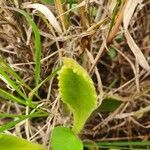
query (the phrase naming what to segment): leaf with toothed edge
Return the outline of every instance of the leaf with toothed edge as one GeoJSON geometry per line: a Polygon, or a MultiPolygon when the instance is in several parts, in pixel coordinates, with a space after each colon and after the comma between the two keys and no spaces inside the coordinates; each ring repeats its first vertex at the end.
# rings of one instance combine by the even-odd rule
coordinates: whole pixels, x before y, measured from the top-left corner
{"type": "Polygon", "coordinates": [[[73,129],[72,129],[75,134],[78,134],[82,129],[83,128],[86,121],[94,110],[96,109],[97,103],[96,101],[97,97],[97,96],[94,85],[92,80],[84,68],[83,68],[74,60],[70,58],[64,58],[63,61],[64,64],[59,72],[58,81],[59,79],[59,90],[61,98],[62,101],[66,104],[67,104],[70,109],[73,113],[74,118],[73,129]]]}

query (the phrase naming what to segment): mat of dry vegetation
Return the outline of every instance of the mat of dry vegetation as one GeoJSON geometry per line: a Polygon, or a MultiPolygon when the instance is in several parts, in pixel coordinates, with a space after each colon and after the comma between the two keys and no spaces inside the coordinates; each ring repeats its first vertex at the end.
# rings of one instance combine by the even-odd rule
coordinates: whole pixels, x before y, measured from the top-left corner
{"type": "MultiPolygon", "coordinates": [[[[72,6],[65,1],[62,8],[58,0],[53,3],[47,4],[37,0],[32,1],[24,0],[15,1],[7,0],[0,1],[0,55],[17,73],[31,88],[35,88],[34,79],[35,53],[35,41],[32,28],[23,15],[16,11],[16,9],[22,9],[29,13],[38,27],[41,35],[41,65],[40,82],[46,78],[56,68],[61,64],[63,57],[71,57],[78,61],[89,73],[93,80],[98,94],[98,103],[100,104],[108,97],[122,101],[121,105],[113,111],[107,112],[103,112],[98,108],[89,120],[81,134],[82,139],[91,139],[95,141],[141,140],[150,140],[150,61],[150,0],[124,0],[116,14],[114,14],[115,0],[103,0],[99,1],[95,0],[87,1],[78,0],[78,4],[71,4],[72,6]],[[30,4],[38,4],[36,3],[44,4],[54,15],[49,17],[38,11],[36,11],[37,7],[30,4]],[[113,24],[113,16],[115,18],[113,24]]],[[[72,115],[67,116],[63,111],[62,106],[59,100],[59,96],[56,76],[48,82],[42,85],[39,89],[40,100],[34,99],[37,104],[49,113],[49,116],[44,118],[31,119],[21,122],[14,127],[4,132],[8,133],[12,133],[19,136],[48,145],[51,128],[57,125],[69,125],[72,120],[72,115]]],[[[18,104],[0,98],[0,113],[21,114],[28,111],[28,108],[18,104]]],[[[14,94],[15,96],[16,92],[1,78],[0,83],[0,88],[14,94]]],[[[0,126],[13,120],[8,118],[0,119],[0,126]]]]}

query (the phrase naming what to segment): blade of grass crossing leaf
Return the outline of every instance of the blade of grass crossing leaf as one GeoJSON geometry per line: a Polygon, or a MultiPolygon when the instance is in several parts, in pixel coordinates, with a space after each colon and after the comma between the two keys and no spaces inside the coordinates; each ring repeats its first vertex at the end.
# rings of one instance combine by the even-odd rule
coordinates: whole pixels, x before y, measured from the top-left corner
{"type": "MultiPolygon", "coordinates": [[[[11,75],[18,83],[18,84],[23,86],[29,90],[30,92],[32,90],[18,75],[4,60],[0,57],[0,67],[2,67],[4,71],[11,75]]],[[[40,98],[35,92],[35,96],[40,99],[40,98]]]]}
{"type": "Polygon", "coordinates": [[[38,85],[28,94],[29,96],[30,99],[34,94],[42,85],[50,80],[51,80],[51,78],[55,76],[61,68],[61,66],[59,67],[55,70],[45,79],[38,85]]]}
{"type": "Polygon", "coordinates": [[[10,101],[16,102],[22,104],[26,106],[29,106],[31,108],[35,108],[36,106],[32,104],[28,103],[28,101],[25,101],[16,97],[9,93],[1,89],[0,90],[0,97],[10,101]]]}
{"type": "Polygon", "coordinates": [[[1,74],[0,78],[15,90],[17,91],[20,96],[26,100],[27,98],[25,94],[23,93],[22,92],[18,87],[14,81],[10,79],[10,78],[5,72],[3,69],[3,68],[0,67],[0,76],[1,74]]]}
{"type": "Polygon", "coordinates": [[[34,104],[29,102],[31,101],[25,101],[22,99],[20,99],[5,91],[1,89],[0,90],[0,97],[7,100],[22,104],[23,105],[27,106],[33,109],[35,109],[43,113],[47,113],[45,112],[39,108],[36,108],[38,107],[34,104]]]}
{"type": "Polygon", "coordinates": [[[4,82],[10,86],[16,91],[17,91],[18,94],[26,101],[28,102],[26,103],[33,105],[31,103],[31,99],[27,98],[26,94],[21,91],[19,87],[18,89],[18,85],[16,85],[15,81],[11,80],[9,76],[7,75],[3,69],[3,68],[0,67],[0,77],[4,82]]]}
{"type": "MultiPolygon", "coordinates": [[[[0,118],[21,118],[26,116],[28,115],[24,115],[12,114],[4,113],[0,113],[0,118]]],[[[47,116],[47,115],[43,113],[43,114],[38,113],[33,116],[35,117],[40,117],[47,116]]]]}
{"type": "Polygon", "coordinates": [[[34,22],[33,20],[28,13],[23,10],[17,9],[15,8],[5,7],[11,10],[16,11],[20,13],[25,17],[28,22],[32,27],[34,33],[35,39],[35,72],[34,70],[35,74],[35,86],[37,86],[39,82],[40,78],[40,71],[41,63],[40,65],[41,53],[41,40],[40,33],[38,28],[34,22]]]}
{"type": "Polygon", "coordinates": [[[40,70],[41,64],[40,66],[41,52],[41,40],[40,33],[38,28],[32,19],[25,11],[21,10],[19,12],[24,15],[27,20],[32,27],[34,33],[35,39],[35,51],[36,49],[35,54],[35,85],[36,87],[39,83],[40,77],[40,70]]]}
{"type": "Polygon", "coordinates": [[[29,115],[25,115],[20,118],[16,118],[16,120],[12,121],[1,126],[0,127],[0,132],[2,132],[6,130],[8,130],[16,125],[21,122],[27,119],[37,117],[46,116],[44,113],[43,115],[39,113],[39,115],[36,111],[36,113],[33,113],[29,115]]]}

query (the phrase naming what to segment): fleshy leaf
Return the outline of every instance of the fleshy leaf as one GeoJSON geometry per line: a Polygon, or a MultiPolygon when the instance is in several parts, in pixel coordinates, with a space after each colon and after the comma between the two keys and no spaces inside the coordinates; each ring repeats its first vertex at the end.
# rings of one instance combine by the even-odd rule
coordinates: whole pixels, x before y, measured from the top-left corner
{"type": "Polygon", "coordinates": [[[71,111],[73,112],[74,118],[73,130],[75,134],[78,134],[82,128],[83,128],[86,121],[96,107],[96,101],[97,97],[94,85],[92,80],[86,71],[74,60],[70,58],[64,58],[63,63],[64,61],[64,64],[61,69],[59,73],[58,80],[59,78],[59,90],[62,101],[67,104],[71,111]]]}
{"type": "Polygon", "coordinates": [[[83,150],[83,145],[79,138],[73,133],[71,129],[64,127],[55,127],[52,133],[51,144],[51,149],[54,150],[83,150]]]}
{"type": "Polygon", "coordinates": [[[44,149],[41,145],[29,142],[27,140],[16,137],[11,135],[5,134],[0,134],[0,149],[3,150],[44,150],[44,149]]]}

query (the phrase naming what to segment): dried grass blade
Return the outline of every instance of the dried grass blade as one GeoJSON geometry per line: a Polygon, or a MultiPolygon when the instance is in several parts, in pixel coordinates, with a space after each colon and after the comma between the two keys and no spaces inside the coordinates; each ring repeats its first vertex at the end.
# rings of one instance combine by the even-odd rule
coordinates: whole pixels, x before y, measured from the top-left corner
{"type": "Polygon", "coordinates": [[[142,67],[148,71],[150,71],[150,67],[143,54],[140,49],[137,45],[132,37],[129,32],[128,29],[129,24],[133,14],[139,2],[139,0],[128,0],[128,2],[126,6],[126,8],[124,12],[123,24],[125,31],[125,36],[127,40],[127,42],[131,50],[135,56],[137,61],[142,67]]]}
{"type": "Polygon", "coordinates": [[[45,15],[45,16],[53,27],[58,33],[62,33],[62,30],[57,20],[56,19],[56,18],[53,13],[52,13],[50,9],[48,9],[45,5],[37,3],[33,3],[35,4],[25,4],[24,7],[27,8],[33,8],[39,11],[43,14],[45,15]]]}
{"type": "Polygon", "coordinates": [[[140,49],[135,42],[131,36],[128,30],[125,32],[125,36],[127,40],[127,42],[131,50],[135,56],[137,61],[141,66],[141,68],[142,66],[145,70],[150,71],[150,67],[143,54],[140,49]]]}
{"type": "Polygon", "coordinates": [[[124,11],[123,23],[125,30],[127,30],[131,19],[136,7],[137,7],[137,6],[139,2],[139,0],[133,0],[135,1],[131,0],[128,0],[127,5],[126,3],[126,7],[124,11]]]}
{"type": "Polygon", "coordinates": [[[60,16],[60,20],[63,28],[63,31],[66,31],[67,27],[67,18],[66,14],[64,15],[60,15],[65,13],[63,12],[65,12],[61,2],[61,0],[55,0],[55,4],[57,9],[60,16]]]}

